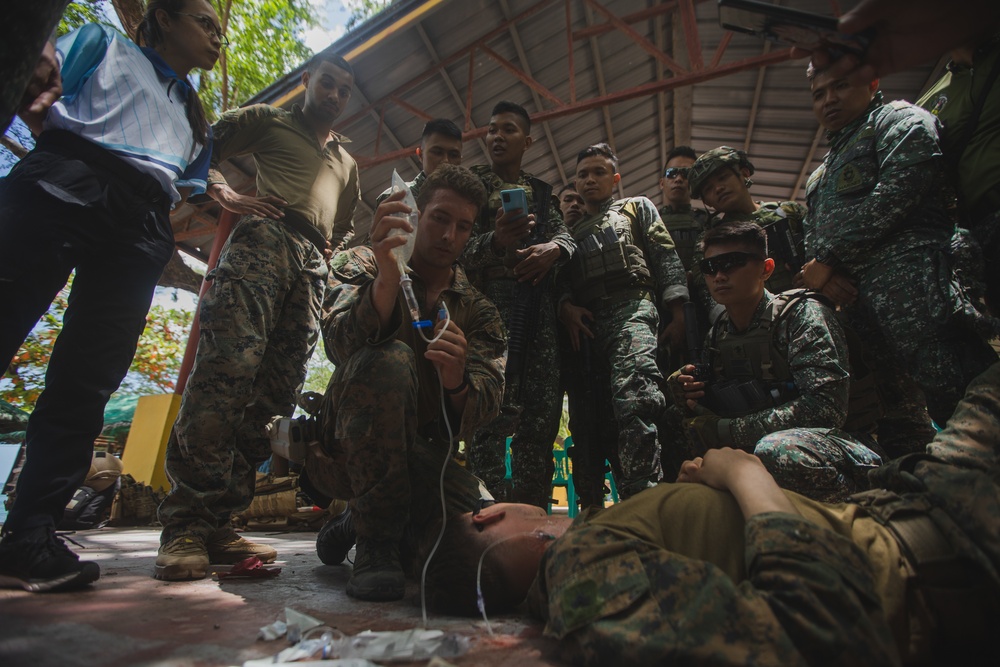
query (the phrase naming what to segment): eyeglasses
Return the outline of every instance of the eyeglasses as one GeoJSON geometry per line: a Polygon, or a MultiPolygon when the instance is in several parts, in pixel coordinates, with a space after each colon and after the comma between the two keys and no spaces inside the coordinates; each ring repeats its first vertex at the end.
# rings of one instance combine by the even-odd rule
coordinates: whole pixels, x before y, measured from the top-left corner
{"type": "Polygon", "coordinates": [[[193,19],[200,24],[203,29],[208,36],[214,36],[219,39],[223,47],[227,47],[230,43],[219,27],[209,18],[205,16],[181,12],[177,12],[178,15],[187,16],[193,19]]]}
{"type": "Polygon", "coordinates": [[[709,258],[702,259],[699,266],[703,275],[708,276],[713,276],[720,272],[729,274],[728,273],[736,269],[744,267],[750,260],[764,261],[764,257],[754,254],[737,251],[725,253],[709,258]]]}
{"type": "Polygon", "coordinates": [[[682,178],[687,179],[689,174],[690,170],[689,168],[683,168],[673,167],[671,168],[667,168],[664,173],[664,178],[669,179],[682,178]]]}

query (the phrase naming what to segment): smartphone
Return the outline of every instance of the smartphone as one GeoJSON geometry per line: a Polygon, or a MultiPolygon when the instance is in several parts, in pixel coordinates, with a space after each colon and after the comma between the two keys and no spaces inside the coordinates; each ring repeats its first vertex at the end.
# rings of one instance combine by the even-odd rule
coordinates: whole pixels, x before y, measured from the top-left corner
{"type": "Polygon", "coordinates": [[[848,53],[862,56],[867,48],[871,33],[865,32],[854,35],[838,32],[838,20],[833,17],[774,5],[756,0],[718,0],[720,26],[725,29],[762,37],[773,42],[798,47],[810,51],[825,49],[835,58],[848,53]]]}
{"type": "Polygon", "coordinates": [[[501,200],[503,210],[508,213],[513,210],[520,209],[521,213],[516,220],[528,214],[528,207],[526,193],[523,188],[501,190],[501,200]]]}

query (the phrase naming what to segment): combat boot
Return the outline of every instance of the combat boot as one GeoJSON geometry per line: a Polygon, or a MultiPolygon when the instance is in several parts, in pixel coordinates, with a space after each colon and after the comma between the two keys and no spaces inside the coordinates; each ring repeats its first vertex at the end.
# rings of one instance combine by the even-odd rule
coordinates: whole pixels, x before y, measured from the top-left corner
{"type": "Polygon", "coordinates": [[[41,592],[69,590],[83,587],[97,580],[100,575],[100,566],[94,562],[80,560],[47,525],[5,534],[0,545],[0,587],[19,587],[30,592],[41,592]]]}
{"type": "Polygon", "coordinates": [[[195,537],[189,536],[179,536],[160,546],[154,569],[154,577],[161,580],[176,581],[202,579],[206,577],[210,562],[207,550],[203,541],[195,537]]]}
{"type": "Polygon", "coordinates": [[[322,527],[317,536],[316,545],[317,555],[325,565],[337,565],[343,562],[356,541],[356,534],[350,509],[349,507],[341,513],[330,520],[322,527]]]}
{"type": "Polygon", "coordinates": [[[392,541],[379,541],[360,539],[357,543],[357,547],[354,568],[346,588],[347,595],[357,599],[367,601],[392,601],[402,599],[405,591],[405,580],[400,561],[398,542],[392,541]]]}
{"type": "Polygon", "coordinates": [[[269,546],[251,542],[237,534],[230,525],[215,531],[209,539],[206,545],[209,561],[214,564],[235,564],[251,557],[257,557],[263,563],[271,563],[277,558],[277,551],[269,546]]]}

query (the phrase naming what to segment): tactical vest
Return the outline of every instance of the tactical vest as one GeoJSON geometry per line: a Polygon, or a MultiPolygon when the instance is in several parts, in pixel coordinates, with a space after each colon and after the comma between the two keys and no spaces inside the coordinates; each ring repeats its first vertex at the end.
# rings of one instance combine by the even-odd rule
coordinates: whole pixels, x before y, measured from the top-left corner
{"type": "Polygon", "coordinates": [[[692,209],[685,211],[675,212],[665,206],[659,210],[660,216],[671,236],[675,245],[675,248],[685,270],[690,272],[693,262],[698,240],[705,230],[705,216],[703,212],[692,209]]]}
{"type": "Polygon", "coordinates": [[[723,416],[734,417],[781,405],[796,397],[797,391],[785,354],[776,347],[774,333],[777,323],[803,300],[813,295],[803,289],[776,295],[761,316],[757,326],[747,332],[738,334],[728,331],[726,325],[730,321],[727,314],[722,315],[711,330],[709,347],[714,380],[706,390],[707,406],[723,416]]]}
{"type": "MultiPolygon", "coordinates": [[[[773,403],[761,405],[757,410],[778,406],[795,398],[798,393],[784,350],[779,350],[775,343],[776,325],[805,299],[811,298],[830,305],[822,295],[805,289],[795,289],[776,295],[762,316],[758,327],[745,334],[736,335],[726,331],[724,325],[729,319],[724,313],[710,331],[710,347],[713,373],[716,378],[723,378],[730,387],[739,386],[742,398],[754,392],[749,388],[741,387],[741,383],[757,383],[762,391],[756,392],[769,395],[773,403]]],[[[843,429],[851,434],[872,433],[882,412],[872,368],[866,363],[862,353],[863,347],[859,338],[853,331],[845,327],[851,378],[847,416],[843,429]]],[[[756,410],[747,410],[744,415],[756,410]]]]}
{"type": "Polygon", "coordinates": [[[634,233],[634,222],[636,218],[635,203],[629,199],[613,202],[594,232],[576,241],[578,249],[571,263],[571,278],[575,302],[585,307],[603,298],[614,298],[631,293],[652,292],[654,284],[643,250],[637,245],[634,233]]]}

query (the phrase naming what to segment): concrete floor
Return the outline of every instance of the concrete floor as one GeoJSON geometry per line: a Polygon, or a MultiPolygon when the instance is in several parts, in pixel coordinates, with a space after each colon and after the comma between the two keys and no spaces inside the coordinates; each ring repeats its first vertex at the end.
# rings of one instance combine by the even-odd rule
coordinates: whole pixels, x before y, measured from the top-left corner
{"type": "MultiPolygon", "coordinates": [[[[31,594],[18,590],[0,590],[0,665],[7,667],[199,667],[240,665],[246,660],[271,656],[289,645],[284,639],[266,642],[257,639],[258,629],[284,617],[284,607],[292,607],[350,635],[369,630],[400,630],[421,626],[419,586],[411,582],[404,600],[394,603],[363,603],[347,597],[343,590],[350,573],[350,565],[323,566],[315,555],[315,533],[246,533],[247,538],[273,545],[279,553],[280,576],[266,580],[219,580],[215,577],[193,582],[160,582],[151,577],[160,532],[151,528],[106,528],[71,535],[85,548],[71,547],[85,559],[97,561],[102,569],[101,579],[90,589],[71,593],[31,594]]],[[[456,665],[515,665],[522,667],[559,664],[555,643],[540,637],[542,627],[515,615],[490,619],[495,635],[490,637],[482,620],[430,615],[429,627],[465,634],[473,640],[469,654],[449,661],[456,665]]]]}

